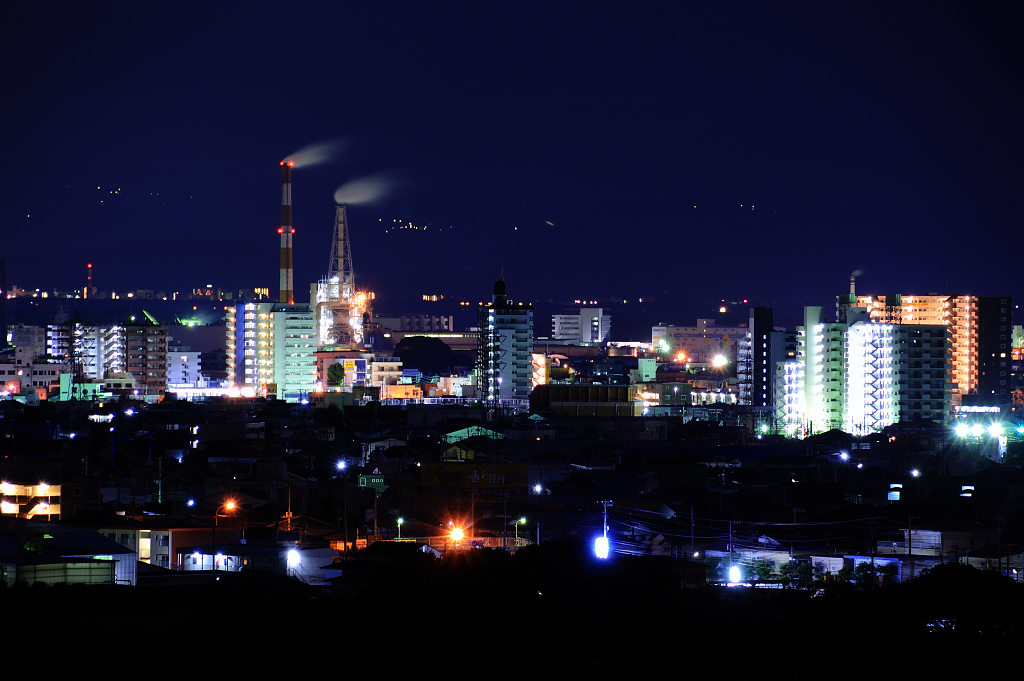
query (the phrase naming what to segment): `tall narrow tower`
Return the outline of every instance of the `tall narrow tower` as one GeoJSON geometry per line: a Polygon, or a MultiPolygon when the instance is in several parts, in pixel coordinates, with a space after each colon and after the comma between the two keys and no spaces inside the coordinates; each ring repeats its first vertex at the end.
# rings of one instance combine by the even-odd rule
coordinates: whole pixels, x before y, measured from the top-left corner
{"type": "Polygon", "coordinates": [[[315,293],[311,290],[312,297],[315,301],[319,347],[339,345],[359,348],[364,343],[364,329],[372,316],[370,306],[374,295],[370,292],[356,290],[347,219],[346,204],[338,204],[336,208],[336,217],[327,277],[315,285],[315,293]]]}
{"type": "Polygon", "coordinates": [[[328,279],[333,282],[336,277],[339,284],[341,299],[349,299],[355,292],[354,270],[347,221],[346,204],[339,204],[336,208],[336,217],[328,275],[328,279]]]}
{"type": "Polygon", "coordinates": [[[278,230],[280,237],[280,263],[279,302],[283,303],[294,304],[293,261],[292,241],[295,230],[293,226],[292,215],[291,173],[294,161],[282,161],[282,190],[281,225],[278,230]]]}

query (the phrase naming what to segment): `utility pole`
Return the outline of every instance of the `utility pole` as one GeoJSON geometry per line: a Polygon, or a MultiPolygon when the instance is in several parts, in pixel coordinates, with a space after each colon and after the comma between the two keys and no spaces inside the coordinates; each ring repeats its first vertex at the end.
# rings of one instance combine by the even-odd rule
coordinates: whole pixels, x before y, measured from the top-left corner
{"type": "Polygon", "coordinates": [[[507,520],[508,516],[507,511],[507,504],[510,494],[509,490],[502,490],[501,495],[503,502],[503,526],[502,547],[503,549],[507,548],[507,520]]]}
{"type": "Polygon", "coordinates": [[[908,557],[912,555],[912,516],[908,515],[908,523],[907,546],[907,553],[908,557]]]}
{"type": "Polygon", "coordinates": [[[600,502],[603,507],[603,527],[602,525],[604,539],[607,539],[608,525],[608,520],[607,507],[613,504],[612,500],[601,500],[600,502]]]}
{"type": "Polygon", "coordinates": [[[471,522],[470,529],[471,543],[472,541],[472,537],[475,537],[475,501],[478,491],[476,487],[470,489],[471,495],[471,522]]]}
{"type": "Polygon", "coordinates": [[[690,550],[690,554],[692,557],[695,551],[694,533],[695,535],[694,518],[694,512],[693,505],[691,502],[690,509],[690,515],[691,535],[690,550]]]}
{"type": "Polygon", "coordinates": [[[729,564],[731,568],[733,564],[733,521],[729,519],[729,564]]]}

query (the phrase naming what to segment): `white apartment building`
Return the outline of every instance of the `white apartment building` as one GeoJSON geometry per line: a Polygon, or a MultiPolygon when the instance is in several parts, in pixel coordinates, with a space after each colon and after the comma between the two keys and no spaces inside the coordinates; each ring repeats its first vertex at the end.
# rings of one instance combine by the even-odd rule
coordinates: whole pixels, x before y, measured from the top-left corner
{"type": "Polygon", "coordinates": [[[578,314],[552,314],[552,339],[569,341],[581,344],[601,343],[607,341],[611,326],[611,316],[604,314],[603,308],[597,307],[580,308],[578,314]]]}

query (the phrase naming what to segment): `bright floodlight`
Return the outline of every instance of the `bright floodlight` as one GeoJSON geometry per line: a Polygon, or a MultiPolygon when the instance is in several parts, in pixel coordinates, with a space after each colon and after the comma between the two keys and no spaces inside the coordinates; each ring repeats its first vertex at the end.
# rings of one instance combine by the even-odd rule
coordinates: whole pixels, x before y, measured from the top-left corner
{"type": "Polygon", "coordinates": [[[124,411],[125,415],[130,417],[134,415],[134,409],[130,408],[129,408],[124,411]]]}
{"type": "Polygon", "coordinates": [[[533,490],[535,494],[541,494],[543,490],[543,486],[539,483],[538,483],[534,485],[533,490]]]}
{"type": "Polygon", "coordinates": [[[997,438],[1003,435],[1003,428],[1001,424],[997,423],[992,423],[994,424],[989,425],[987,429],[988,434],[992,437],[996,437],[997,438]]]}
{"type": "Polygon", "coordinates": [[[191,498],[187,500],[186,504],[188,508],[194,507],[195,503],[194,499],[191,498]]]}
{"type": "Polygon", "coordinates": [[[300,561],[300,556],[299,552],[295,549],[290,549],[287,554],[287,568],[294,568],[299,565],[300,561]]]}
{"type": "Polygon", "coordinates": [[[346,462],[343,460],[339,460],[336,464],[336,468],[339,470],[345,470],[346,466],[346,462]]]}
{"type": "Polygon", "coordinates": [[[722,368],[728,363],[728,359],[723,355],[719,354],[714,356],[712,360],[712,366],[715,368],[722,368]]]}
{"type": "Polygon", "coordinates": [[[915,468],[910,471],[911,475],[916,478],[921,476],[921,472],[919,471],[920,470],[915,468]]]}
{"type": "Polygon", "coordinates": [[[958,437],[967,437],[970,432],[970,428],[966,423],[961,423],[956,425],[954,429],[955,432],[958,437]]]}
{"type": "Polygon", "coordinates": [[[729,582],[735,584],[741,581],[742,575],[741,571],[739,566],[734,565],[729,568],[728,575],[729,582]]]}
{"type": "Polygon", "coordinates": [[[844,461],[848,461],[849,459],[849,453],[845,451],[841,451],[839,455],[840,459],[844,461]]]}
{"type": "Polygon", "coordinates": [[[451,536],[454,541],[459,541],[463,539],[464,535],[462,528],[458,527],[454,527],[451,531],[451,536]]]}
{"type": "Polygon", "coordinates": [[[970,433],[972,436],[979,437],[983,435],[985,431],[985,429],[982,425],[978,424],[973,424],[970,429],[970,433]]]}
{"type": "Polygon", "coordinates": [[[609,543],[607,537],[600,536],[595,539],[594,546],[594,552],[596,557],[600,559],[607,559],[609,554],[609,543]]]}

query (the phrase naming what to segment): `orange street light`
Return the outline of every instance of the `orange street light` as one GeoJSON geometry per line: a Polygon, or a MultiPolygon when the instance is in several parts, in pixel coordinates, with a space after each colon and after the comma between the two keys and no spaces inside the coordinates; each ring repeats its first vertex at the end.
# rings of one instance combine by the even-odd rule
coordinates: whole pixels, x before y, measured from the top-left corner
{"type": "Polygon", "coordinates": [[[211,556],[213,570],[216,571],[216,558],[217,554],[216,549],[216,529],[218,526],[219,516],[221,509],[232,511],[236,508],[236,502],[233,500],[228,500],[217,508],[214,515],[215,521],[214,525],[211,531],[212,557],[211,556]]]}

